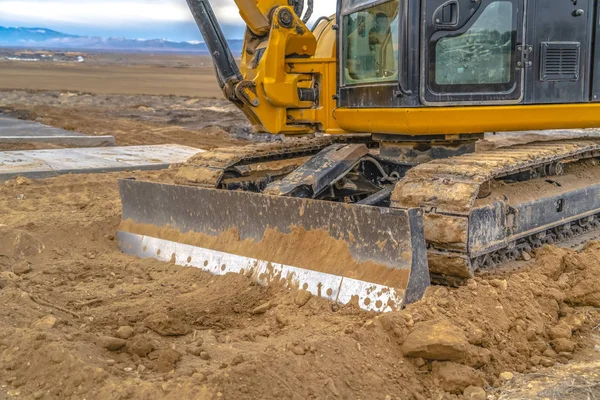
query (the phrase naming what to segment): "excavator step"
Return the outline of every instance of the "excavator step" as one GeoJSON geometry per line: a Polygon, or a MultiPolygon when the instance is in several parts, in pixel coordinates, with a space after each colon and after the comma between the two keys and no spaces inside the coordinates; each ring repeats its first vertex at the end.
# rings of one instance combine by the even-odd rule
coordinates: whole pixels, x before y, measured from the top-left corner
{"type": "Polygon", "coordinates": [[[238,191],[229,191],[126,180],[121,180],[119,184],[123,210],[123,221],[116,236],[123,253],[145,258],[153,258],[183,266],[196,267],[214,274],[241,273],[263,285],[280,285],[287,288],[305,289],[315,295],[344,304],[353,303],[366,310],[382,312],[395,310],[420,299],[430,282],[421,209],[401,210],[274,196],[238,191]]]}

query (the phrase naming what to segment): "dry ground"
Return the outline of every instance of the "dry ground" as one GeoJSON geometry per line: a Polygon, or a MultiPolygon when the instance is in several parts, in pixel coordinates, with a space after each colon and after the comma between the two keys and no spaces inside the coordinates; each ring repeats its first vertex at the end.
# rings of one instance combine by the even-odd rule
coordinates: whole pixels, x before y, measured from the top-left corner
{"type": "Polygon", "coordinates": [[[211,60],[207,56],[123,54],[92,54],[87,57],[85,64],[69,63],[0,61],[0,88],[12,89],[74,91],[104,94],[202,96],[206,98],[221,98],[221,93],[213,75],[214,71],[211,60]]]}
{"type": "MultiPolygon", "coordinates": [[[[600,353],[600,243],[592,243],[581,252],[546,247],[521,271],[475,279],[462,289],[432,288],[423,301],[403,311],[380,316],[348,307],[342,307],[292,291],[257,286],[242,276],[213,277],[199,271],[121,255],[113,238],[121,217],[116,180],[131,177],[171,183],[176,170],[168,171],[68,176],[36,181],[18,178],[0,186],[0,398],[49,399],[221,399],[478,399],[483,388],[491,398],[600,399],[600,380],[597,367],[600,353]]],[[[114,134],[120,144],[179,143],[202,148],[245,143],[248,131],[242,116],[226,102],[202,97],[202,79],[208,82],[211,71],[192,83],[201,89],[190,95],[182,85],[169,96],[148,95],[152,88],[139,81],[139,93],[118,92],[116,82],[84,90],[90,79],[67,79],[61,84],[0,92],[0,108],[21,117],[91,134],[114,134]]],[[[99,56],[105,67],[81,66],[97,81],[99,71],[138,68],[140,58],[124,62],[121,56],[99,56]]],[[[17,88],[5,83],[18,66],[0,63],[1,87],[17,88]]],[[[23,84],[38,76],[40,70],[32,69],[18,78],[23,84]]],[[[158,73],[160,85],[167,87],[172,78],[158,73]]],[[[61,65],[43,73],[62,75],[61,65]]]]}

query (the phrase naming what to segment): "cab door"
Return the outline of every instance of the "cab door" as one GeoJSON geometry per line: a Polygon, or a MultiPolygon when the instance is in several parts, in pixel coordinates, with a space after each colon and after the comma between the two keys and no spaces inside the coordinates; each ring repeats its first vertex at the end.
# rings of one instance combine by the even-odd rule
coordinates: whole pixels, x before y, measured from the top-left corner
{"type": "Polygon", "coordinates": [[[524,0],[423,0],[422,17],[422,39],[421,100],[423,104],[436,106],[457,105],[500,104],[514,104],[521,103],[523,99],[524,69],[525,64],[523,45],[524,0]]]}
{"type": "Polygon", "coordinates": [[[402,0],[339,0],[338,5],[338,18],[340,26],[338,41],[339,56],[338,81],[338,106],[342,108],[377,108],[414,107],[419,105],[417,88],[418,82],[419,30],[410,28],[419,26],[421,8],[418,1],[402,0]]]}

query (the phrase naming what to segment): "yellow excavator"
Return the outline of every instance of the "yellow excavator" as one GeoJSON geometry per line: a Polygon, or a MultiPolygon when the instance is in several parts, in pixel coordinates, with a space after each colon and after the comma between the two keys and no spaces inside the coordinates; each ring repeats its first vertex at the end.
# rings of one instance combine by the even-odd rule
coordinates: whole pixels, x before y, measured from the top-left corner
{"type": "Polygon", "coordinates": [[[567,140],[549,140],[479,151],[475,144],[488,132],[600,128],[600,8],[591,0],[337,0],[337,14],[312,20],[313,0],[234,0],[247,26],[241,60],[234,58],[208,0],[187,0],[215,64],[217,78],[225,96],[239,108],[258,132],[273,134],[276,141],[241,147],[219,149],[196,156],[180,169],[174,185],[126,180],[119,182],[124,214],[117,238],[123,252],[203,269],[216,274],[241,273],[260,283],[299,288],[334,301],[380,312],[394,310],[421,298],[430,283],[459,285],[479,273],[528,257],[542,245],[583,240],[600,227],[600,140],[585,135],[567,140]]]}

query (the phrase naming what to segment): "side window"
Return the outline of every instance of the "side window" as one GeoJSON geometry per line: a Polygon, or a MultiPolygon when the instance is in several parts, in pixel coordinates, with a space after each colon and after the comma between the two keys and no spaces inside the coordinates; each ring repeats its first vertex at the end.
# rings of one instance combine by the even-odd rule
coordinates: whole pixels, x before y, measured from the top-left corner
{"type": "Polygon", "coordinates": [[[391,1],[366,9],[345,16],[343,24],[343,44],[344,48],[343,81],[344,85],[354,85],[366,83],[391,82],[398,80],[399,24],[399,0],[391,1]]]}
{"type": "Polygon", "coordinates": [[[441,38],[433,45],[432,63],[433,69],[430,78],[430,84],[435,92],[442,93],[473,92],[480,92],[484,91],[497,92],[510,90],[514,82],[516,39],[516,20],[512,1],[496,1],[489,4],[474,23],[463,33],[456,35],[449,35],[441,38]]]}

